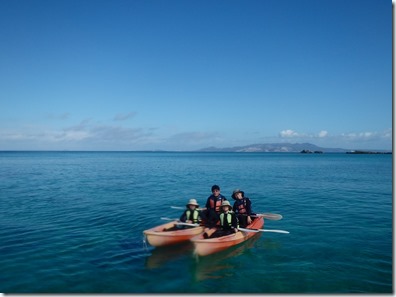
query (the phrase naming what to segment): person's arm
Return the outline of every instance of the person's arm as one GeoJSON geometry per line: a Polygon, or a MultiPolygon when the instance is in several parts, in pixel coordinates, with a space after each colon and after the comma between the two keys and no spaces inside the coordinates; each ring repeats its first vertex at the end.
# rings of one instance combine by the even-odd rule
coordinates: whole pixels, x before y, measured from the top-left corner
{"type": "Polygon", "coordinates": [[[233,213],[232,218],[232,227],[234,228],[238,228],[238,221],[237,217],[235,213],[233,213]]]}
{"type": "Polygon", "coordinates": [[[248,198],[246,198],[246,207],[247,215],[251,216],[250,215],[252,214],[251,205],[251,200],[248,198]]]}
{"type": "Polygon", "coordinates": [[[186,215],[187,210],[186,209],[180,217],[180,221],[182,222],[186,222],[187,218],[187,213],[186,215]]]}
{"type": "Polygon", "coordinates": [[[220,220],[220,214],[219,214],[215,212],[214,211],[213,215],[216,220],[216,222],[217,224],[220,220]]]}
{"type": "Polygon", "coordinates": [[[235,214],[237,211],[237,201],[235,201],[233,205],[233,208],[232,209],[235,214]]]}
{"type": "Polygon", "coordinates": [[[251,202],[249,198],[246,198],[246,204],[247,220],[247,224],[251,224],[252,222],[252,218],[249,216],[252,215],[251,206],[251,202]]]}
{"type": "Polygon", "coordinates": [[[205,206],[208,210],[210,207],[210,197],[208,197],[206,202],[205,206]]]}
{"type": "Polygon", "coordinates": [[[199,211],[199,215],[198,217],[199,221],[205,220],[206,217],[207,209],[205,208],[198,210],[199,211]]]}

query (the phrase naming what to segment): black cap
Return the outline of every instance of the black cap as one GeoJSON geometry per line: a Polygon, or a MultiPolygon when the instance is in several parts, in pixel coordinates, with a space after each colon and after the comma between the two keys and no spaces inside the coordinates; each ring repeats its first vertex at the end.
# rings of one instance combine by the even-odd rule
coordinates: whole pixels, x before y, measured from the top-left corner
{"type": "Polygon", "coordinates": [[[217,185],[213,185],[211,189],[212,193],[214,190],[219,190],[220,192],[220,187],[217,185]]]}

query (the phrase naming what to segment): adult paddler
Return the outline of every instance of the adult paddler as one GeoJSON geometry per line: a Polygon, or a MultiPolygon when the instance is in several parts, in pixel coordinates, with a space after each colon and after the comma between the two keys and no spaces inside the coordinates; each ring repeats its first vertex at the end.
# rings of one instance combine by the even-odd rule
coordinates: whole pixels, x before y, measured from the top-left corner
{"type": "Polygon", "coordinates": [[[220,192],[220,187],[217,185],[213,185],[211,188],[212,194],[207,198],[205,216],[206,225],[209,227],[212,227],[216,225],[216,224],[219,220],[219,216],[221,209],[222,202],[227,200],[220,192]]]}

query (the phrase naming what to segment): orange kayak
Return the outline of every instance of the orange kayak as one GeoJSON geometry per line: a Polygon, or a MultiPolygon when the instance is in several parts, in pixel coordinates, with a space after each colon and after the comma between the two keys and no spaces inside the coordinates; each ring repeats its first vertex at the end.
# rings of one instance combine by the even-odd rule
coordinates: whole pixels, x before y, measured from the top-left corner
{"type": "MultiPolygon", "coordinates": [[[[236,233],[220,237],[214,238],[210,238],[206,239],[203,237],[203,233],[196,236],[190,239],[193,243],[195,247],[194,252],[196,255],[203,256],[209,255],[214,253],[219,252],[247,240],[259,233],[240,231],[236,232],[236,233]]],[[[264,224],[264,218],[257,218],[249,225],[245,228],[254,229],[261,229],[264,224]]],[[[210,232],[216,229],[214,227],[206,232],[210,232]]]]}
{"type": "Polygon", "coordinates": [[[193,237],[203,232],[205,227],[201,226],[188,228],[172,231],[162,231],[166,228],[170,228],[174,226],[179,221],[172,221],[152,228],[144,231],[143,232],[148,243],[155,247],[177,244],[189,240],[193,237]]]}

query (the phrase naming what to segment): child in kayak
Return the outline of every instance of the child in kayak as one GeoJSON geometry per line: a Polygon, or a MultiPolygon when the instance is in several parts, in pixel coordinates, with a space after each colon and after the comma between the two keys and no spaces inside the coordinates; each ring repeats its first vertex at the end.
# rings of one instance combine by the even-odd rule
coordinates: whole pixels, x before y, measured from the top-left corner
{"type": "Polygon", "coordinates": [[[251,223],[254,218],[250,217],[253,215],[251,207],[251,200],[247,197],[244,196],[244,192],[239,189],[235,189],[231,197],[235,200],[233,207],[233,210],[237,215],[240,227],[244,228],[251,223]]]}
{"type": "Polygon", "coordinates": [[[209,236],[207,232],[206,231],[203,235],[204,238],[212,238],[219,237],[235,233],[238,231],[238,220],[236,214],[232,211],[232,207],[229,201],[223,201],[221,205],[222,212],[219,216],[219,224],[220,222],[218,229],[211,234],[209,236]]]}
{"type": "MultiPolygon", "coordinates": [[[[181,216],[179,220],[182,222],[193,224],[199,224],[201,221],[201,214],[200,210],[198,210],[199,205],[196,200],[197,199],[190,199],[186,206],[186,211],[185,209],[181,216]]],[[[168,228],[166,228],[162,231],[172,231],[179,230],[187,228],[191,228],[194,226],[178,225],[173,225],[175,226],[168,228]]]]}
{"type": "Polygon", "coordinates": [[[201,213],[199,209],[198,211],[199,205],[196,200],[197,199],[190,199],[187,205],[186,206],[187,209],[184,211],[180,218],[180,221],[183,222],[195,224],[200,223],[201,219],[201,213]]]}

